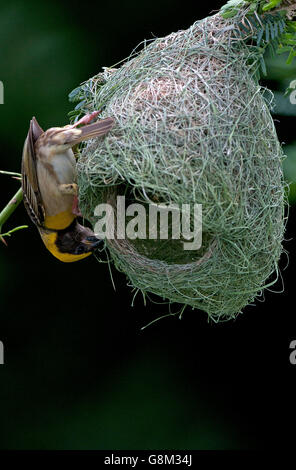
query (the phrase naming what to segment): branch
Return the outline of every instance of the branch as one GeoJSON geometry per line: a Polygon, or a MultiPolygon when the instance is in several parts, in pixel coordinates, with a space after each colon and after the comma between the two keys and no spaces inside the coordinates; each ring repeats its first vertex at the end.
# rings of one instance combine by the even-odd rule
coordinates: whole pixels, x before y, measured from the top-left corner
{"type": "Polygon", "coordinates": [[[21,178],[21,174],[19,173],[6,171],[0,170],[0,174],[12,175],[10,176],[15,177],[21,178]]]}
{"type": "MultiPolygon", "coordinates": [[[[5,208],[1,211],[0,216],[0,239],[6,244],[5,239],[4,241],[4,236],[9,236],[14,232],[21,229],[26,228],[27,228],[27,226],[23,226],[17,227],[3,234],[1,233],[2,227],[4,224],[13,213],[21,202],[23,198],[22,188],[20,188],[10,201],[8,203],[5,208]]],[[[2,172],[1,170],[1,173],[5,173],[7,174],[9,172],[2,172]]]]}
{"type": "Polygon", "coordinates": [[[4,224],[12,214],[21,202],[23,198],[23,196],[22,189],[20,188],[0,214],[0,230],[4,224]]]}

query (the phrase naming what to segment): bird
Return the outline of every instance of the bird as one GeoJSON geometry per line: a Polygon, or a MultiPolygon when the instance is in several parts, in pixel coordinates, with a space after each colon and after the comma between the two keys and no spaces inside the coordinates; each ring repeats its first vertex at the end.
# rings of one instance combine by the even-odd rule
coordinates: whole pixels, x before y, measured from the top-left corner
{"type": "Polygon", "coordinates": [[[96,137],[104,136],[111,130],[114,124],[114,118],[110,117],[91,123],[98,115],[98,110],[84,116],[74,124],[61,127],[53,127],[45,131],[40,126],[35,117],[31,119],[28,133],[24,143],[21,169],[23,198],[25,207],[31,220],[37,227],[43,243],[52,255],[61,261],[68,263],[81,260],[89,256],[98,247],[102,240],[98,239],[90,228],[83,226],[78,222],[78,218],[81,214],[78,205],[78,192],[76,162],[72,148],[81,142],[96,137]]]}

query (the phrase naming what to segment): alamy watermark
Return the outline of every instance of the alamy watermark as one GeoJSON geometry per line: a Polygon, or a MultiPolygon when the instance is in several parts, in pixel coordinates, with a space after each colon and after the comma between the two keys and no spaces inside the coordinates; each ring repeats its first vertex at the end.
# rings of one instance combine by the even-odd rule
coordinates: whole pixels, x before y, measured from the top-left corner
{"type": "Polygon", "coordinates": [[[2,81],[0,79],[0,104],[4,104],[4,86],[2,81]]]}
{"type": "Polygon", "coordinates": [[[291,340],[289,348],[293,351],[290,353],[289,360],[292,365],[296,365],[296,340],[291,340]]]}
{"type": "Polygon", "coordinates": [[[290,89],[292,89],[292,92],[290,94],[290,98],[289,96],[291,104],[296,105],[296,80],[294,80],[290,83],[289,88],[290,89]]]}
{"type": "Polygon", "coordinates": [[[125,196],[117,196],[116,211],[112,204],[106,203],[99,204],[95,209],[94,213],[99,219],[94,228],[95,235],[99,238],[104,239],[114,239],[116,234],[117,239],[128,239],[132,240],[139,239],[156,239],[169,240],[167,239],[179,240],[182,238],[184,250],[197,250],[201,248],[202,242],[202,204],[192,204],[157,204],[151,203],[147,206],[139,203],[133,203],[127,206],[125,202],[125,196]]]}
{"type": "Polygon", "coordinates": [[[4,363],[4,346],[2,341],[0,341],[0,365],[3,365],[4,363]]]}

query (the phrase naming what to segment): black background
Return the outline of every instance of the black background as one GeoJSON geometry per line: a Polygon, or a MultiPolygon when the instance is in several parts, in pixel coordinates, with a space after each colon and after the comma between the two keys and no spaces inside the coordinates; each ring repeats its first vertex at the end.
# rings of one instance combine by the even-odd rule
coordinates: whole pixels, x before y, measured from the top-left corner
{"type": "MultiPolygon", "coordinates": [[[[99,264],[94,257],[71,265],[60,263],[46,252],[34,226],[9,238],[9,248],[0,245],[0,338],[5,346],[5,365],[0,367],[0,449],[33,449],[253,449],[292,444],[293,436],[296,367],[289,363],[289,343],[296,338],[295,321],[295,208],[291,207],[285,245],[289,253],[289,265],[284,255],[281,264],[285,291],[281,293],[265,292],[265,301],[249,307],[234,321],[218,324],[209,322],[205,313],[187,309],[181,321],[175,316],[163,319],[142,331],[141,327],[168,311],[168,306],[149,303],[145,307],[140,294],[131,308],[132,294],[124,275],[112,270],[116,291],[112,287],[107,264],[99,264]]],[[[25,3],[15,2],[1,7],[2,19],[0,65],[0,77],[5,87],[5,104],[0,107],[1,169],[19,171],[22,147],[31,116],[35,114],[43,128],[67,124],[67,112],[72,110],[66,95],[81,82],[98,72],[102,66],[112,65],[128,55],[138,43],[153,36],[163,36],[179,29],[186,29],[195,20],[206,16],[224,2],[209,2],[195,5],[173,1],[89,3],[73,2],[39,4],[32,0],[25,3]]],[[[295,124],[292,119],[276,117],[280,140],[288,143],[294,138],[295,124]]],[[[18,183],[5,176],[0,177],[0,198],[2,207],[18,187],[18,183]]],[[[22,205],[8,225],[30,223],[22,205]]],[[[283,286],[280,280],[273,289],[280,292],[283,286]]]]}

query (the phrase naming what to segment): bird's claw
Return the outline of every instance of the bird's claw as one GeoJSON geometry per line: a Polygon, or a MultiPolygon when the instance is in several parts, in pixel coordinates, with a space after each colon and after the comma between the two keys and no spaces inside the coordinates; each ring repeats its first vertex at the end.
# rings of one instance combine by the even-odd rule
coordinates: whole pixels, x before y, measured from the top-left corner
{"type": "Polygon", "coordinates": [[[60,184],[59,187],[60,192],[65,195],[72,195],[77,197],[78,191],[78,185],[75,183],[72,183],[68,184],[60,184]]]}
{"type": "Polygon", "coordinates": [[[2,236],[0,236],[0,240],[1,240],[7,248],[8,245],[4,237],[2,236]]]}
{"type": "Polygon", "coordinates": [[[74,127],[73,128],[78,126],[79,125],[86,125],[88,124],[99,115],[99,111],[94,111],[91,113],[87,114],[84,116],[70,127],[74,127]]]}
{"type": "Polygon", "coordinates": [[[72,213],[77,216],[80,217],[82,217],[82,214],[79,208],[78,200],[78,196],[76,196],[78,195],[74,196],[72,209],[72,213]]]}

